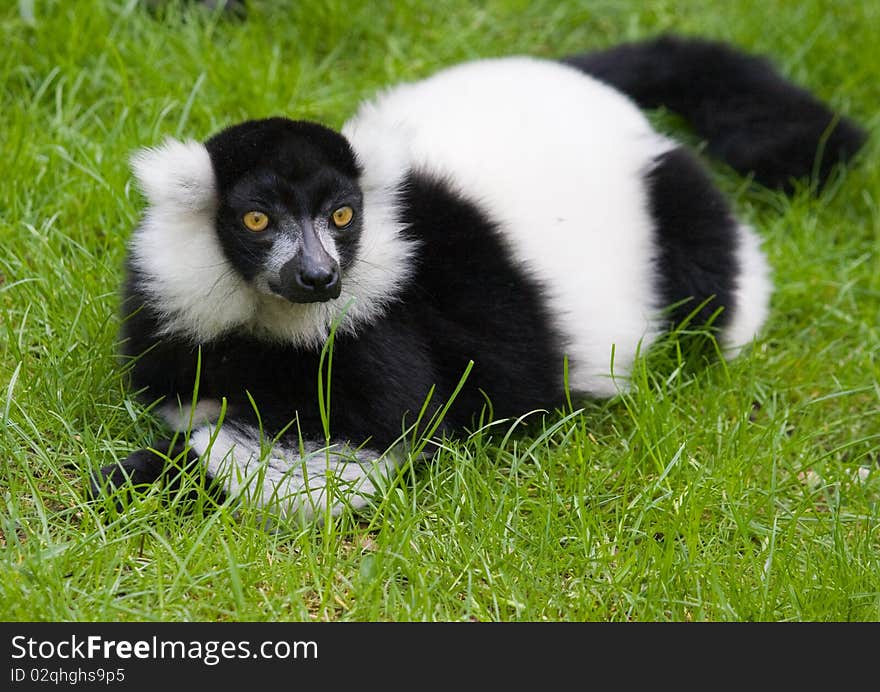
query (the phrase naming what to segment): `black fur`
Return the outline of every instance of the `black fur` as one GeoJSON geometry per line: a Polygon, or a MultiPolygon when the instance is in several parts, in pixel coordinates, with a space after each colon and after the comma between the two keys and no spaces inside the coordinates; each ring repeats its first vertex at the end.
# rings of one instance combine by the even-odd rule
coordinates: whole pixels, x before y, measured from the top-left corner
{"type": "Polygon", "coordinates": [[[275,173],[283,177],[300,181],[309,180],[316,171],[328,166],[351,178],[357,178],[360,173],[355,156],[347,140],[338,133],[322,125],[307,121],[295,121],[277,117],[243,122],[225,129],[208,139],[205,144],[210,155],[216,178],[218,192],[221,198],[228,194],[230,187],[251,172],[257,170],[275,173]]]}
{"type": "Polygon", "coordinates": [[[655,223],[655,237],[659,252],[657,263],[662,304],[670,306],[669,326],[677,326],[689,318],[692,326],[703,326],[711,320],[713,327],[722,327],[728,320],[734,301],[735,279],[739,269],[736,257],[737,244],[736,221],[726,200],[711,182],[698,161],[686,150],[678,148],[664,154],[647,176],[651,210],[655,223]]]}
{"type": "Polygon", "coordinates": [[[765,58],[749,55],[723,43],[669,36],[663,36],[647,41],[620,45],[607,50],[568,57],[563,60],[631,96],[643,108],[664,107],[684,117],[707,143],[707,150],[744,175],[753,174],[756,181],[768,187],[792,191],[794,179],[809,178],[815,172],[820,186],[826,182],[835,165],[854,156],[867,140],[867,134],[849,119],[836,114],[811,94],[785,80],[765,58]]]}
{"type": "MultiPolygon", "coordinates": [[[[200,469],[199,458],[193,451],[187,448],[181,439],[156,441],[151,449],[142,449],[131,454],[120,463],[103,467],[91,478],[90,489],[92,497],[98,497],[106,489],[129,488],[134,489],[160,483],[170,492],[179,496],[185,476],[189,475],[200,478],[200,469]]],[[[216,502],[221,502],[225,495],[222,489],[214,483],[208,483],[209,494],[216,502]]],[[[123,511],[126,503],[131,498],[123,493],[114,496],[114,503],[117,511],[123,511]]],[[[197,500],[197,491],[190,490],[182,499],[193,502],[197,500]]]]}
{"type": "Polygon", "coordinates": [[[403,320],[416,323],[422,338],[429,344],[432,370],[444,396],[458,380],[469,359],[475,361],[473,370],[449,420],[453,427],[467,425],[489,397],[496,417],[516,416],[533,409],[562,404],[563,344],[553,328],[540,287],[528,274],[522,264],[516,263],[500,240],[492,220],[445,181],[411,174],[401,193],[401,216],[408,221],[407,234],[420,242],[416,276],[402,296],[398,309],[403,320]]]}

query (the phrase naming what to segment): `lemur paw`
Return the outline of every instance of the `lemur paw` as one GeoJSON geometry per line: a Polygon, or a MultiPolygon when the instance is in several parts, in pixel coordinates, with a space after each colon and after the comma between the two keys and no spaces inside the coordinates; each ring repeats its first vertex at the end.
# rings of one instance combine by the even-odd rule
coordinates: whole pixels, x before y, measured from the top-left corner
{"type": "MultiPolygon", "coordinates": [[[[117,510],[122,511],[136,493],[145,492],[152,486],[159,483],[174,495],[179,495],[184,490],[184,500],[196,500],[201,489],[193,483],[183,483],[187,477],[199,478],[199,458],[192,450],[188,449],[181,443],[160,442],[148,449],[137,450],[120,462],[103,467],[91,475],[89,493],[90,499],[99,500],[105,497],[113,496],[117,510]],[[168,449],[167,456],[161,453],[168,449]]],[[[205,480],[214,497],[223,495],[210,485],[210,478],[205,480]]]]}

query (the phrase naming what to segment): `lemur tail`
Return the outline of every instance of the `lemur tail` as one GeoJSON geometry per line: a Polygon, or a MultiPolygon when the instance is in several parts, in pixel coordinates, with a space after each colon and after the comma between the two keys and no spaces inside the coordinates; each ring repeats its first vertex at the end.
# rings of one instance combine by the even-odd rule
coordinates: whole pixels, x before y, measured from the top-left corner
{"type": "Polygon", "coordinates": [[[768,187],[793,190],[793,179],[813,177],[820,186],[826,182],[835,165],[853,157],[867,140],[867,133],[852,121],[835,113],[810,93],[784,79],[767,59],[744,53],[724,43],[671,36],[662,36],[648,41],[625,44],[606,50],[567,57],[563,61],[616,88],[631,97],[643,108],[664,107],[686,119],[697,133],[706,140],[707,150],[743,175],[752,174],[755,180],[768,187]]]}

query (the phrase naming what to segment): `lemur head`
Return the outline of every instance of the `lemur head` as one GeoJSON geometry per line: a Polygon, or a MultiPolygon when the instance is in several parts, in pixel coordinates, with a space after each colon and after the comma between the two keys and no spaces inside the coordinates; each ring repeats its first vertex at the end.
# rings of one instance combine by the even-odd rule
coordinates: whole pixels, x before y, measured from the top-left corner
{"type": "Polygon", "coordinates": [[[238,272],[259,291],[279,296],[294,303],[322,302],[339,297],[345,270],[354,257],[362,224],[362,194],[357,182],[359,172],[355,158],[346,139],[337,133],[315,123],[274,118],[266,120],[250,121],[225,129],[205,142],[215,175],[217,199],[216,231],[225,255],[238,272]]]}
{"type": "Polygon", "coordinates": [[[225,129],[203,143],[170,139],[158,147],[141,150],[132,159],[133,170],[149,204],[129,248],[134,289],[160,319],[162,332],[204,341],[240,328],[268,338],[304,344],[320,343],[340,310],[346,314],[341,329],[349,329],[380,314],[410,270],[409,245],[399,237],[392,197],[374,187],[370,197],[361,188],[359,163],[344,135],[312,122],[272,118],[245,122],[225,129]],[[374,219],[368,227],[365,215],[374,219]]]}

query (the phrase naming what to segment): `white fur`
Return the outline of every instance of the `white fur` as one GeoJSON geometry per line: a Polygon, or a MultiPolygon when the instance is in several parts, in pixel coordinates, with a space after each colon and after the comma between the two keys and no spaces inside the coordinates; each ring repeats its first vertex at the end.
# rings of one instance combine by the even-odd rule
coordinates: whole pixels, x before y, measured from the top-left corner
{"type": "Polygon", "coordinates": [[[290,448],[261,438],[259,431],[251,427],[226,424],[220,430],[204,426],[193,431],[190,440],[191,448],[201,456],[209,475],[223,484],[224,489],[233,499],[264,510],[273,517],[283,520],[297,518],[305,521],[321,516],[328,507],[332,515],[337,515],[347,506],[357,510],[363,508],[398,464],[392,454],[381,455],[370,450],[354,450],[341,441],[326,447],[313,442],[304,442],[302,448],[290,448]]]}
{"type": "Polygon", "coordinates": [[[142,190],[150,203],[143,220],[132,239],[131,262],[145,279],[143,286],[153,307],[165,317],[164,333],[185,335],[196,341],[213,337],[253,318],[255,313],[253,292],[228,263],[218,243],[214,229],[214,215],[217,203],[213,170],[207,150],[201,143],[168,139],[161,147],[139,151],[132,159],[132,166],[142,190]]]}
{"type": "Polygon", "coordinates": [[[762,251],[760,238],[750,226],[742,225],[738,228],[739,244],[737,255],[740,271],[736,281],[735,302],[732,314],[732,318],[723,331],[721,341],[727,358],[735,357],[743,348],[752,342],[768,315],[770,299],[773,288],[770,269],[766,257],[762,251]]]}
{"type": "Polygon", "coordinates": [[[216,399],[203,399],[195,403],[195,407],[174,403],[162,404],[158,409],[159,414],[172,431],[183,432],[207,424],[213,423],[218,420],[222,410],[222,404],[216,399]]]}
{"type": "Polygon", "coordinates": [[[547,61],[519,57],[477,61],[448,69],[426,80],[393,88],[363,108],[343,129],[367,170],[390,184],[411,167],[446,177],[499,222],[515,258],[543,285],[559,331],[565,337],[572,389],[599,395],[615,394],[619,386],[610,375],[613,348],[615,375],[625,376],[640,345],[647,346],[659,332],[659,307],[654,286],[652,224],[643,176],[656,157],[674,146],[653,131],[639,109],[621,94],[569,67],[547,61]]]}
{"type": "Polygon", "coordinates": [[[208,153],[203,144],[190,140],[183,143],[168,137],[161,147],[140,149],[131,159],[131,165],[142,191],[153,208],[171,207],[175,210],[188,210],[192,212],[212,212],[216,205],[215,180],[208,153]]]}

